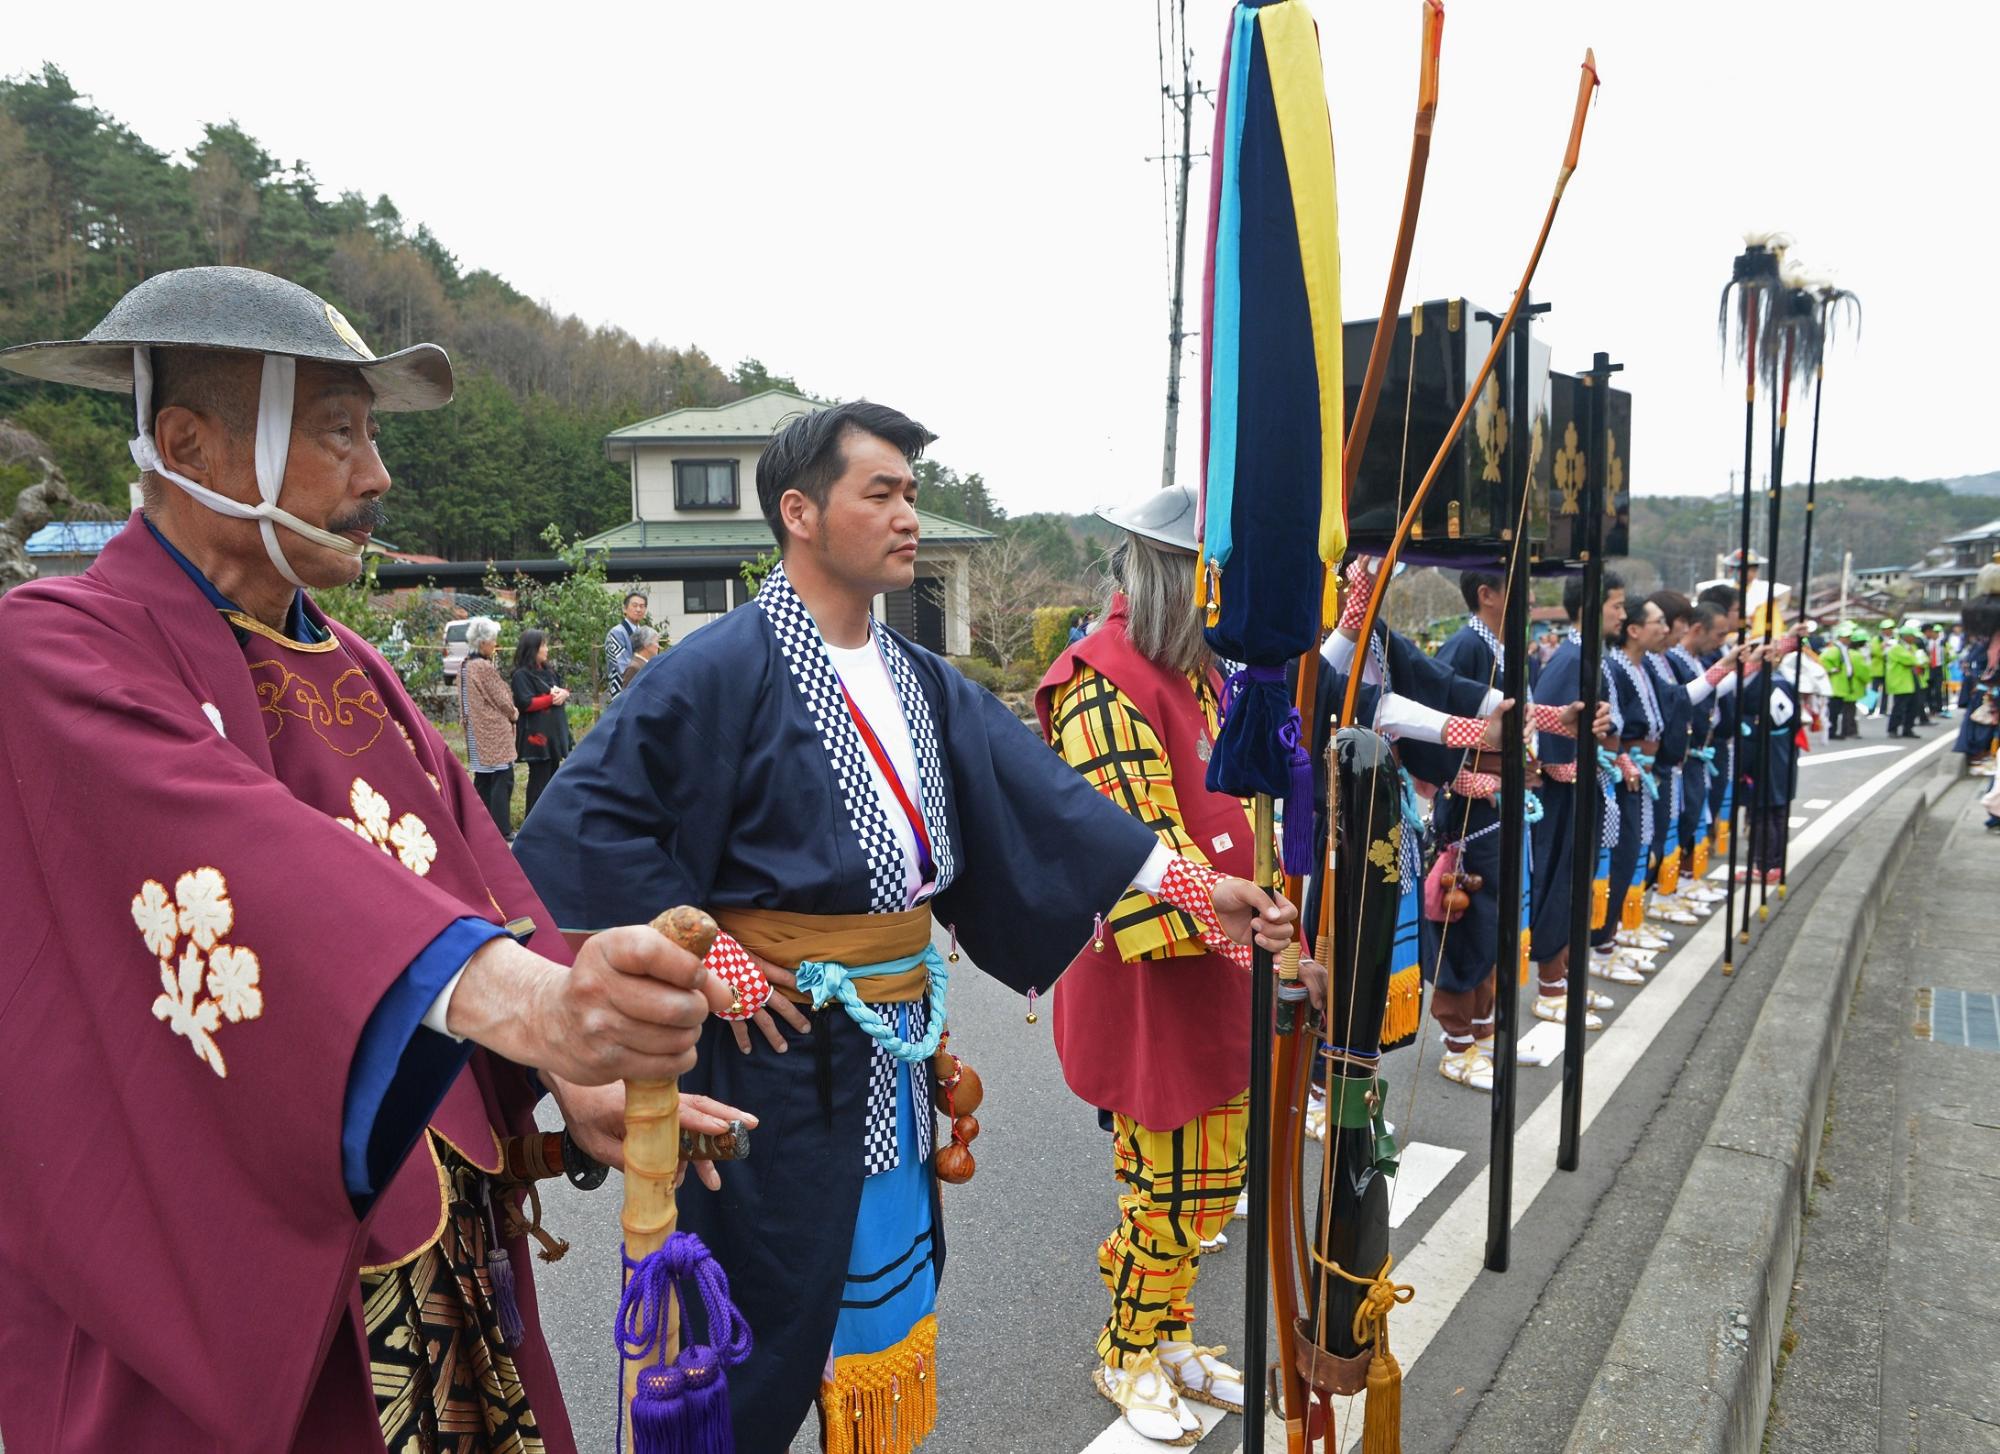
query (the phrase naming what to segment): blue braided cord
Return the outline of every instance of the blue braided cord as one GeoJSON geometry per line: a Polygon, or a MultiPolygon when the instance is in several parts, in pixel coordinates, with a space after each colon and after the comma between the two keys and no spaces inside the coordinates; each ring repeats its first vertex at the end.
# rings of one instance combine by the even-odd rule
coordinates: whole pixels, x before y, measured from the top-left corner
{"type": "Polygon", "coordinates": [[[1401,842],[1400,869],[1405,884],[1421,884],[1423,877],[1420,842],[1423,829],[1423,816],[1421,804],[1408,771],[1399,765],[1398,769],[1401,791],[1401,806],[1404,830],[1401,842]]]}
{"type": "Polygon", "coordinates": [[[1715,756],[1716,749],[1710,745],[1703,747],[1692,747],[1687,750],[1687,756],[1691,759],[1696,759],[1706,763],[1712,763],[1715,756]]]}
{"type": "Polygon", "coordinates": [[[803,961],[796,971],[796,988],[810,995],[815,1010],[837,1000],[855,1024],[897,1059],[913,1065],[929,1060],[935,1053],[944,1031],[949,971],[944,959],[932,945],[919,954],[851,969],[834,961],[803,961]],[[921,964],[927,969],[929,1012],[926,1034],[915,1043],[899,1037],[875,1009],[862,1001],[853,984],[853,979],[905,973],[921,964]]]}

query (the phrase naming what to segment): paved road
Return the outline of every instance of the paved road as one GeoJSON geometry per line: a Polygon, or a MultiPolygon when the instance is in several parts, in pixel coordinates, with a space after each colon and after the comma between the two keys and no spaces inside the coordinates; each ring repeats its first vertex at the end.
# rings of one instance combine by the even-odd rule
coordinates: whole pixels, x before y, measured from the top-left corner
{"type": "MultiPolygon", "coordinates": [[[[1819,867],[1897,769],[1927,771],[1956,724],[1942,723],[1917,742],[1888,743],[1877,720],[1859,743],[1838,743],[1806,760],[1794,825],[1796,886],[1730,982],[1714,973],[1721,917],[1684,934],[1664,970],[1635,995],[1628,991],[1591,1047],[1583,1170],[1552,1172],[1559,1064],[1520,1072],[1513,1269],[1503,1276],[1484,1272],[1487,1099],[1441,1080],[1434,1037],[1386,1062],[1408,1167],[1394,1206],[1399,1273],[1419,1285],[1418,1303],[1398,1314],[1394,1344],[1407,1372],[1405,1448],[1559,1448],[1592,1369],[1624,1305],[1619,1259],[1645,1255],[1645,1219],[1663,1220],[1686,1161],[1667,1128],[1696,1121],[1686,1152],[1709,1122],[1700,1101],[1727,1081],[1727,1036],[1698,1075],[1688,1060],[1704,1027],[1721,1015],[1752,1020],[1792,917],[1806,914],[1819,867]],[[1606,1243],[1597,1271],[1570,1255],[1588,1237],[1606,1243]],[[1548,1396],[1508,1398],[1530,1383],[1548,1396]]],[[[1021,1000],[977,975],[960,975],[953,983],[954,1040],[987,1081],[976,1180],[944,1191],[951,1259],[941,1305],[941,1422],[926,1454],[1002,1454],[1131,1448],[1109,1428],[1115,1412],[1089,1386],[1095,1335],[1107,1309],[1093,1254],[1114,1216],[1108,1145],[1090,1110],[1064,1089],[1046,1023],[1026,1025],[1021,1000]]],[[[609,1449],[615,1400],[609,1325],[616,1298],[618,1181],[586,1197],[558,1187],[548,1199],[548,1224],[576,1245],[565,1262],[539,1270],[546,1321],[584,1449],[609,1449]]],[[[1243,1260],[1241,1243],[1205,1259],[1197,1295],[1199,1339],[1242,1347],[1243,1260]]],[[[1239,1420],[1224,1418],[1201,1445],[1226,1452],[1240,1443],[1239,1420]]]]}

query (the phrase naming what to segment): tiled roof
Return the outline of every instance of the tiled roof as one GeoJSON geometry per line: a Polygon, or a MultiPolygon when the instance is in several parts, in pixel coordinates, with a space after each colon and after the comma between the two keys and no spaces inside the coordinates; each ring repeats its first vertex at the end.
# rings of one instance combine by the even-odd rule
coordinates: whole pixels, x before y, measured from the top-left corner
{"type": "Polygon", "coordinates": [[[818,411],[828,405],[779,389],[772,389],[719,406],[682,408],[617,429],[606,436],[606,443],[738,440],[751,441],[771,438],[781,424],[796,415],[818,411]]]}
{"type": "MultiPolygon", "coordinates": [[[[739,550],[757,554],[772,547],[772,535],[761,516],[747,515],[721,519],[632,521],[590,537],[584,543],[587,548],[615,551],[676,551],[715,553],[739,550]]],[[[968,542],[991,539],[991,532],[919,510],[921,540],[933,543],[968,542]]]]}

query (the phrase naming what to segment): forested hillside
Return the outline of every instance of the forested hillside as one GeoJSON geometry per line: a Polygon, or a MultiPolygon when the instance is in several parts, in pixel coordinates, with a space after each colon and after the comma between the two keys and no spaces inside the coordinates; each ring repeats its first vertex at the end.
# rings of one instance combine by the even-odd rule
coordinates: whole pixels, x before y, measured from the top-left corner
{"type": "MultiPolygon", "coordinates": [[[[1814,577],[1838,576],[1844,552],[1852,552],[1856,569],[1918,563],[1940,540],[2000,515],[2000,499],[1954,492],[1942,482],[1852,478],[1818,482],[1815,496],[1814,577]]],[[[1656,583],[1680,589],[1713,575],[1715,555],[1735,549],[1739,539],[1740,500],[1717,496],[1638,496],[1632,506],[1632,561],[1651,569],[1627,572],[1636,588],[1651,589],[1656,583]]],[[[1803,479],[1787,483],[1782,496],[1777,578],[1796,582],[1802,558],[1806,492],[1803,479]]],[[[1768,553],[1766,498],[1760,490],[1753,500],[1752,545],[1768,553]]]]}
{"type": "MultiPolygon", "coordinates": [[[[472,558],[540,553],[539,533],[552,522],[570,534],[600,529],[628,518],[628,476],[604,459],[600,439],[611,428],[677,407],[721,403],[773,385],[798,386],[750,358],[726,369],[696,345],[668,346],[557,315],[491,272],[465,264],[421,223],[405,218],[390,197],[324,193],[306,161],[280,161],[235,122],[216,122],[185,158],[160,152],[78,91],[51,65],[34,74],[0,82],[0,339],[11,342],[81,336],[135,281],[170,268],[217,263],[257,267],[289,277],[335,302],[379,353],[423,339],[445,344],[459,368],[459,397],[440,414],[387,418],[383,448],[398,479],[390,538],[404,548],[472,558]]],[[[37,385],[0,374],[0,415],[10,416],[51,444],[74,489],[90,498],[122,506],[130,470],[128,403],[113,396],[37,385]]]]}

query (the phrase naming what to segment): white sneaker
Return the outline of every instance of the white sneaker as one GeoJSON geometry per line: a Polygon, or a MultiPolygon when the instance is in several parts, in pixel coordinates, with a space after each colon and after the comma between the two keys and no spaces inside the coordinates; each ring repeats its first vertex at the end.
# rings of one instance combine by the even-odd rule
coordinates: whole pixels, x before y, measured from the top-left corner
{"type": "Polygon", "coordinates": [[[1729,897],[1725,890],[1707,884],[1703,884],[1685,891],[1683,896],[1692,903],[1710,906],[1724,902],[1729,897]]]}
{"type": "Polygon", "coordinates": [[[1245,1387],[1242,1373],[1219,1357],[1227,1350],[1223,1346],[1203,1347],[1188,1343],[1166,1343],[1157,1347],[1158,1361],[1177,1387],[1181,1397],[1232,1413],[1242,1413],[1245,1387]]]}
{"type": "Polygon", "coordinates": [[[1227,1246],[1229,1240],[1226,1233],[1218,1232],[1213,1238],[1201,1239],[1200,1248],[1204,1254],[1218,1252],[1227,1246]]]}

